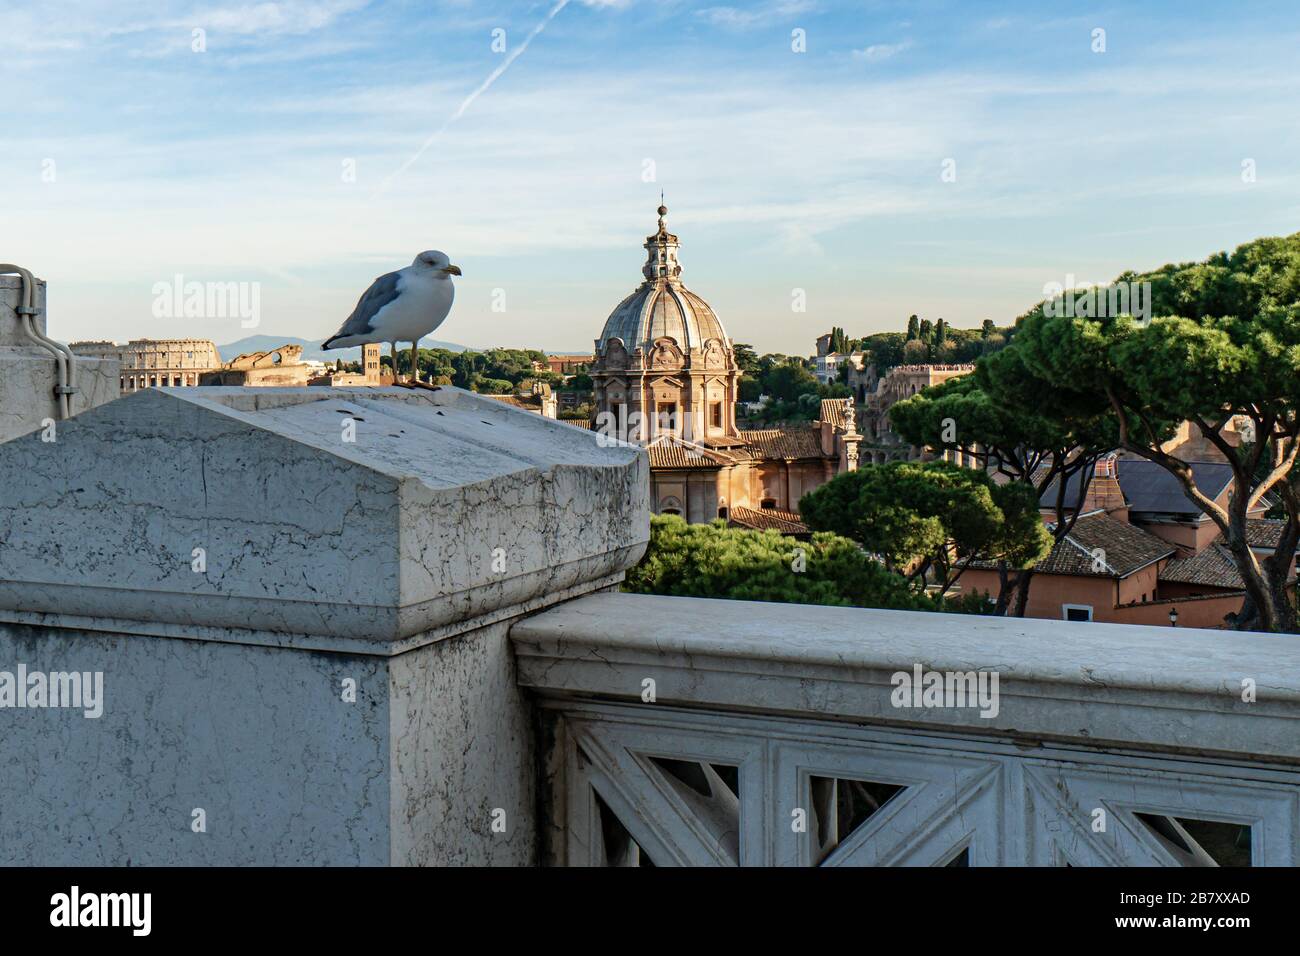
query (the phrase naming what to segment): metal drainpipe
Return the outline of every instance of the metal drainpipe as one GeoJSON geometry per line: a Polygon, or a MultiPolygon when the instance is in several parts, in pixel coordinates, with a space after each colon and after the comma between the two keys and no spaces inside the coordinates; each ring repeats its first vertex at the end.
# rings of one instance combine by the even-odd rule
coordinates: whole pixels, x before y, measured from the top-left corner
{"type": "Polygon", "coordinates": [[[35,323],[35,317],[41,313],[35,306],[36,283],[31,271],[16,265],[0,263],[0,275],[15,274],[22,279],[22,289],[18,306],[16,310],[22,328],[33,342],[53,355],[56,363],[58,382],[53,391],[57,397],[60,419],[70,418],[70,396],[78,391],[75,382],[75,357],[68,346],[50,339],[41,333],[35,323]]]}

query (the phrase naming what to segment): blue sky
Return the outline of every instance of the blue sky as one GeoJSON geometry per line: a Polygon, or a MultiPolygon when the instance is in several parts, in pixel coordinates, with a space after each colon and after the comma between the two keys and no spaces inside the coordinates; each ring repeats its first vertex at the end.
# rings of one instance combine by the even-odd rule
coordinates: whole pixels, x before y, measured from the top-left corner
{"type": "Polygon", "coordinates": [[[911,311],[960,326],[1011,319],[1040,298],[1045,282],[1105,281],[1121,270],[1194,259],[1257,237],[1300,231],[1299,15],[1286,4],[846,3],[770,0],[741,4],[581,0],[564,3],[422,2],[144,3],[54,0],[39,5],[0,3],[0,259],[25,264],[50,281],[50,329],[62,339],[203,336],[224,344],[252,333],[320,337],[333,331],[374,276],[407,264],[420,249],[442,248],[464,269],[455,309],[436,337],[474,345],[588,349],[611,308],[634,287],[662,187],[682,244],[683,280],[715,306],[732,337],[767,351],[809,353],[816,334],[836,324],[855,334],[901,327],[911,311]],[[261,283],[261,326],[250,331],[233,318],[158,319],[152,314],[153,285],[179,274],[192,281],[261,283]],[[791,311],[793,289],[806,290],[807,312],[791,311]],[[466,105],[466,100],[516,52],[505,71],[466,105]],[[794,29],[805,31],[806,53],[791,50],[794,29]],[[506,53],[492,51],[495,29],[505,30],[506,53]],[[206,51],[193,52],[193,30],[205,30],[206,51]],[[1093,52],[1095,29],[1105,29],[1105,52],[1093,52]],[[940,177],[947,159],[955,161],[955,182],[940,177]],[[492,311],[496,289],[504,290],[505,312],[492,311]],[[1243,182],[1244,161],[1254,161],[1255,181],[1243,182]]]}

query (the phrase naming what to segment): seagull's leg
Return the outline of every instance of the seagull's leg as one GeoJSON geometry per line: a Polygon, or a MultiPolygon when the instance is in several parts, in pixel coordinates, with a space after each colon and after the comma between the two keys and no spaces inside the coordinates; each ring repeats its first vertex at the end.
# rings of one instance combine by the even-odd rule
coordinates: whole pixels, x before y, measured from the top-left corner
{"type": "Polygon", "coordinates": [[[418,341],[413,341],[411,347],[411,376],[410,380],[413,384],[418,382],[418,341]]]}
{"type": "Polygon", "coordinates": [[[398,375],[398,356],[399,352],[397,342],[393,340],[390,344],[394,382],[395,385],[399,380],[398,375]]]}

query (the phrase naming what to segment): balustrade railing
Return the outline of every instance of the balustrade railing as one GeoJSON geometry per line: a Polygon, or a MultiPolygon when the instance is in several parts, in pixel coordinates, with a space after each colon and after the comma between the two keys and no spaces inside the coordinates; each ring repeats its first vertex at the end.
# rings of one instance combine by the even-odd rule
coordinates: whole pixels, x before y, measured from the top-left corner
{"type": "Polygon", "coordinates": [[[1300,641],[1265,635],[659,597],[608,593],[579,598],[517,623],[512,631],[521,685],[531,689],[541,707],[545,766],[544,861],[554,865],[1152,865],[1179,866],[1296,865],[1300,860],[1300,641]]]}

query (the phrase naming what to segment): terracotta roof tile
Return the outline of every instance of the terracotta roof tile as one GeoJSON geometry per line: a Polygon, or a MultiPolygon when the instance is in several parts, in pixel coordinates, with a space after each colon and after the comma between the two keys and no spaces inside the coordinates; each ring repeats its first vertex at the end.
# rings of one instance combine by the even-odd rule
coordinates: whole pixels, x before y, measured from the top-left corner
{"type": "Polygon", "coordinates": [[[1174,554],[1175,550],[1168,542],[1148,532],[1101,512],[1079,516],[1068,536],[1055,545],[1049,555],[1033,569],[1038,573],[1080,575],[1123,578],[1161,558],[1174,554]]]}
{"type": "MultiPolygon", "coordinates": [[[[1269,550],[1275,550],[1286,523],[1283,519],[1260,519],[1247,519],[1246,530],[1246,537],[1248,546],[1254,549],[1269,550]]],[[[1215,544],[1224,544],[1224,539],[1221,533],[1215,540],[1215,544]]]]}
{"type": "Polygon", "coordinates": [[[819,430],[810,424],[761,429],[742,429],[739,435],[746,440],[749,452],[756,458],[777,459],[826,458],[822,451],[819,430]]]}
{"type": "Polygon", "coordinates": [[[1190,557],[1171,560],[1160,574],[1160,582],[1179,583],[1237,589],[1242,589],[1244,584],[1236,565],[1226,548],[1218,544],[1213,544],[1190,557]]]}
{"type": "Polygon", "coordinates": [[[806,534],[810,533],[809,528],[802,522],[799,513],[770,509],[757,510],[736,506],[729,511],[729,522],[734,525],[753,530],[775,530],[787,535],[806,534]]]}
{"type": "Polygon", "coordinates": [[[846,399],[840,398],[838,399],[822,399],[820,406],[820,421],[828,423],[837,428],[842,428],[846,421],[846,399]]]}
{"type": "MultiPolygon", "coordinates": [[[[1080,515],[1068,536],[1055,544],[1048,556],[1033,567],[1036,573],[1122,578],[1164,557],[1174,554],[1176,549],[1163,539],[1102,512],[1080,515]]],[[[992,567],[992,562],[976,561],[971,566],[992,567]]]]}
{"type": "Polygon", "coordinates": [[[720,467],[738,460],[743,460],[743,456],[739,456],[722,451],[713,450],[670,436],[664,436],[653,440],[646,445],[652,469],[695,469],[720,467]]]}

